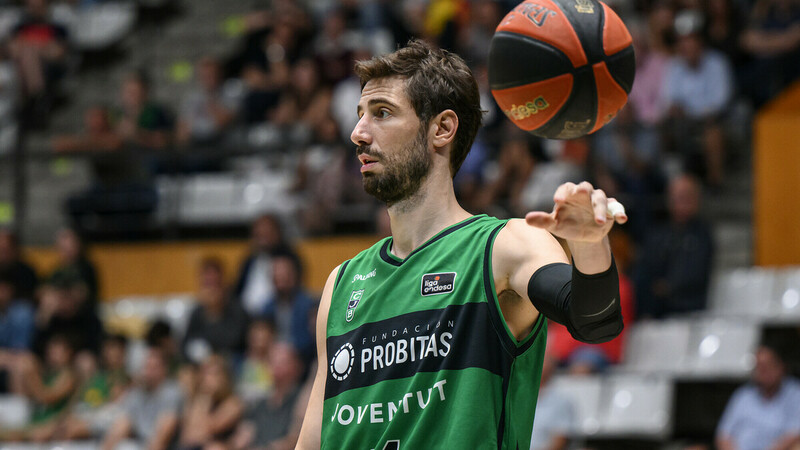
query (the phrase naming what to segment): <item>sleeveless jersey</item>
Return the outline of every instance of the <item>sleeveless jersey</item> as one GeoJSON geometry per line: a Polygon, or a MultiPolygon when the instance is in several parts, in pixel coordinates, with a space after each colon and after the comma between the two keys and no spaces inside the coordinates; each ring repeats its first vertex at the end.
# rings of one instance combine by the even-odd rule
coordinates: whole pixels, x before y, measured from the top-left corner
{"type": "Polygon", "coordinates": [[[471,217],[440,232],[402,260],[391,254],[392,237],[381,240],[341,266],[334,286],[327,324],[326,346],[328,360],[322,422],[322,449],[529,449],[546,339],[546,321],[541,314],[528,337],[517,342],[502,318],[492,276],[491,257],[493,241],[506,222],[484,215],[471,217]]]}

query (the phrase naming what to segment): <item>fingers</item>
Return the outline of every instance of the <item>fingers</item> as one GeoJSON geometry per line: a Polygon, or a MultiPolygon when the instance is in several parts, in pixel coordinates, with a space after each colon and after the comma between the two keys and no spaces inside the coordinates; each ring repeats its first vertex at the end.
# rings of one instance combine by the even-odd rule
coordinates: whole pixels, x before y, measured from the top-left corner
{"type": "Polygon", "coordinates": [[[594,189],[590,183],[584,181],[577,185],[571,182],[564,183],[558,187],[554,196],[554,202],[557,204],[567,202],[583,195],[588,199],[590,198],[594,189]]]}
{"type": "Polygon", "coordinates": [[[525,217],[526,223],[531,226],[534,226],[540,228],[547,229],[554,225],[555,225],[555,221],[554,214],[550,213],[540,212],[529,212],[525,217]]]}
{"type": "Polygon", "coordinates": [[[607,220],[608,200],[604,191],[598,189],[593,191],[591,195],[592,210],[593,210],[595,222],[601,225],[605,224],[607,220]]]}
{"type": "Polygon", "coordinates": [[[568,182],[564,183],[558,187],[554,195],[554,203],[558,204],[566,202],[567,198],[573,193],[576,186],[574,183],[568,182]]]}
{"type": "Polygon", "coordinates": [[[626,223],[628,219],[624,206],[614,198],[608,198],[608,202],[607,213],[609,217],[614,219],[617,223],[622,224],[626,223]]]}

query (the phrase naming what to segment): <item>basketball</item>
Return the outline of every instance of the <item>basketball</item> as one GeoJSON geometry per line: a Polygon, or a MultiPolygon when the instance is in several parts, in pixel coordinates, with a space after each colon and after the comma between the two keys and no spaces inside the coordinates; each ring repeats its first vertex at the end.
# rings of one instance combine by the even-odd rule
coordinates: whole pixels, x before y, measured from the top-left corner
{"type": "Polygon", "coordinates": [[[595,132],[610,121],[626,103],[635,76],[635,59],[631,35],[622,21],[610,7],[596,0],[526,0],[507,14],[497,27],[491,42],[489,54],[489,81],[493,96],[505,114],[516,126],[537,136],[555,139],[571,139],[595,132]]]}

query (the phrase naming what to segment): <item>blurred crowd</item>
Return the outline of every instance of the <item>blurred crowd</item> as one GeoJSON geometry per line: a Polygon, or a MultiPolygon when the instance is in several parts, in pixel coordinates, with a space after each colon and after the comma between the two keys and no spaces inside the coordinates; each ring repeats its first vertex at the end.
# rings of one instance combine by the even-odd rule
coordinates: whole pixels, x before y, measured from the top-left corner
{"type": "Polygon", "coordinates": [[[152,448],[238,448],[294,449],[310,391],[309,376],[314,370],[316,347],[314,331],[318,298],[301,287],[302,264],[273,216],[262,216],[252,225],[252,252],[243,261],[234,282],[230,282],[220,259],[204,257],[197,270],[197,292],[184,330],[177,330],[164,318],[155,318],[143,336],[127,336],[103,323],[98,302],[98,277],[79,236],[70,228],[58,232],[55,244],[60,262],[52,272],[41,278],[22,258],[15,234],[0,230],[0,392],[27,397],[32,407],[29,424],[11,429],[0,428],[0,441],[96,440],[109,449],[130,438],[152,448]],[[130,340],[143,341],[145,349],[137,359],[130,340]]]}
{"type": "MultiPolygon", "coordinates": [[[[22,430],[0,430],[0,438],[16,440],[99,439],[108,447],[129,436],[158,447],[173,442],[180,448],[292,448],[304,409],[315,346],[313,325],[318,297],[302,287],[303,265],[279,225],[289,220],[303,237],[355,231],[386,235],[387,215],[362,189],[358,163],[348,136],[356,122],[360,85],[351,70],[354,61],[394,49],[412,37],[423,37],[466,58],[480,86],[485,123],[455,181],[458,198],[468,211],[510,217],[552,207],[552,194],[560,183],[587,179],[627,205],[630,223],[613,231],[611,240],[621,279],[621,300],[626,324],[690,313],[705,308],[714,252],[711,228],[701,213],[703,199],[724,193],[732,169],[748,165],[750,115],[800,76],[800,0],[608,0],[633,34],[637,63],[636,80],[628,103],[615,120],[592,136],[571,141],[547,141],[519,132],[500,112],[490,93],[486,58],[494,28],[517,1],[417,0],[398,2],[380,0],[260,1],[244,18],[244,33],[237,51],[223,55],[207,55],[195,61],[194,86],[178,105],[167,105],[154,96],[148,70],[131,71],[108,101],[85,110],[83,130],[51,139],[54,153],[91,153],[95,172],[92,188],[70,198],[65,207],[76,229],[60,231],[55,241],[61,260],[59,268],[45,277],[22,262],[15,234],[0,231],[0,390],[27,396],[34,404],[33,422],[22,430]],[[252,250],[230,285],[224,264],[210,256],[198,268],[196,303],[185,331],[178,332],[162,321],[152,323],[146,337],[148,353],[136,371],[129,371],[128,339],[104,328],[98,314],[99,290],[95,268],[81,245],[82,229],[99,215],[122,213],[126,223],[136,216],[152,214],[159,202],[152,180],[156,174],[223,172],[230,170],[229,159],[246,148],[255,156],[282,156],[281,170],[294,174],[289,193],[301,201],[293,217],[261,216],[252,225],[252,250]]],[[[0,146],[19,116],[34,123],[47,115],[70,58],[69,34],[48,16],[48,0],[25,0],[26,16],[0,48],[0,146]]],[[[550,326],[548,359],[572,373],[596,373],[623,359],[624,336],[602,346],[581,345],[569,337],[564,327],[550,326]]],[[[721,428],[721,439],[733,438],[738,427],[730,412],[721,428]]],[[[758,364],[773,362],[762,354],[758,364]]]]}

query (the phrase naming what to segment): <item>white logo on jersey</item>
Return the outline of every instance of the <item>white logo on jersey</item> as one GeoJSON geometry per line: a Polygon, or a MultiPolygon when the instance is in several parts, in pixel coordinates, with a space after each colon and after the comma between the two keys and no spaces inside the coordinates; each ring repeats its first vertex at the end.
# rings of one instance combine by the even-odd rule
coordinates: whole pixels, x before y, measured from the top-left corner
{"type": "Polygon", "coordinates": [[[356,281],[364,281],[375,276],[376,276],[376,269],[373,269],[372,271],[364,275],[360,274],[356,274],[351,282],[352,284],[356,281]]]}
{"type": "Polygon", "coordinates": [[[333,377],[339,381],[346,379],[350,373],[354,364],[355,354],[353,346],[349,343],[345,343],[337,351],[331,360],[330,365],[330,370],[333,377]]]}
{"type": "Polygon", "coordinates": [[[395,416],[402,413],[406,414],[423,410],[432,402],[442,402],[446,400],[444,385],[448,382],[445,378],[433,384],[430,388],[407,393],[400,399],[396,401],[389,401],[385,403],[371,403],[360,405],[337,404],[331,418],[331,422],[336,422],[346,427],[352,423],[359,424],[363,422],[378,423],[391,422],[395,416]]]}

